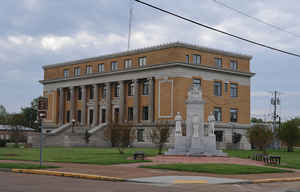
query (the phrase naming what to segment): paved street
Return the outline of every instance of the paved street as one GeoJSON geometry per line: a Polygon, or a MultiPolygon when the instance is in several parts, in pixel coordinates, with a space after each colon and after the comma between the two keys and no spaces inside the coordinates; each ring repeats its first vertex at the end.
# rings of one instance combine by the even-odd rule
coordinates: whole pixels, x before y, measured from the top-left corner
{"type": "Polygon", "coordinates": [[[242,191],[253,192],[261,191],[284,192],[300,192],[300,182],[279,183],[261,184],[248,184],[238,185],[236,184],[232,185],[228,184],[222,185],[194,184],[178,184],[170,186],[132,183],[124,182],[123,183],[117,182],[97,181],[62,177],[46,176],[41,175],[19,174],[7,172],[0,172],[0,191],[3,192],[53,192],[61,191],[66,192],[97,192],[101,191],[110,192],[116,192],[120,191],[129,192],[135,191],[148,192],[164,192],[168,191],[181,192],[184,190],[189,191],[213,191],[217,192],[234,191],[238,192],[242,191]]]}

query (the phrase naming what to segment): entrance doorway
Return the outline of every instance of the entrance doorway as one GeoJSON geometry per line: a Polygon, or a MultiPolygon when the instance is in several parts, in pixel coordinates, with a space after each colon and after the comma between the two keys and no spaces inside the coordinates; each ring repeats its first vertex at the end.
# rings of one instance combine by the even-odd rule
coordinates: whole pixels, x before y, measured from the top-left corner
{"type": "Polygon", "coordinates": [[[89,125],[92,125],[93,123],[93,109],[90,109],[89,112],[89,125]]]}
{"type": "Polygon", "coordinates": [[[119,119],[119,108],[115,108],[114,111],[114,122],[117,123],[118,123],[119,119]]]}

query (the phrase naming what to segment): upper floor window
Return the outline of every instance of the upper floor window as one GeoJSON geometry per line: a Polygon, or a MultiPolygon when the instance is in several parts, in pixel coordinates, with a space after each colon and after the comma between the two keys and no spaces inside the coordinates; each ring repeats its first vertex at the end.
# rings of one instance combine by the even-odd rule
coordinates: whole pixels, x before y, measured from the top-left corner
{"type": "Polygon", "coordinates": [[[128,107],[128,121],[132,121],[133,119],[133,107],[128,107]]]}
{"type": "Polygon", "coordinates": [[[74,70],[74,76],[80,76],[80,67],[75,67],[74,70]]]}
{"type": "Polygon", "coordinates": [[[201,64],[201,56],[196,54],[191,55],[193,56],[193,64],[201,64]]]}
{"type": "Polygon", "coordinates": [[[104,99],[106,97],[107,93],[107,87],[102,87],[102,98],[104,99]]]}
{"type": "Polygon", "coordinates": [[[233,82],[230,86],[230,96],[233,97],[237,97],[238,95],[238,85],[237,84],[233,84],[233,82]]]}
{"type": "Polygon", "coordinates": [[[78,100],[81,100],[82,98],[82,88],[80,86],[78,89],[78,100]]]}
{"type": "Polygon", "coordinates": [[[134,83],[133,82],[129,82],[128,85],[128,96],[133,96],[134,92],[134,83]]]}
{"type": "Polygon", "coordinates": [[[215,81],[214,84],[214,95],[217,96],[222,96],[222,83],[219,81],[215,81]]]}
{"type": "Polygon", "coordinates": [[[112,62],[111,63],[111,71],[115,71],[118,70],[118,62],[114,61],[112,62]]]}
{"type": "Polygon", "coordinates": [[[148,106],[144,106],[143,108],[142,115],[142,120],[148,120],[148,116],[149,112],[148,106]]]}
{"type": "Polygon", "coordinates": [[[86,68],[86,74],[91,74],[92,72],[92,66],[88,65],[86,68]]]}
{"type": "Polygon", "coordinates": [[[230,68],[233,70],[237,70],[238,68],[237,61],[233,60],[231,60],[230,63],[230,68]]]}
{"type": "Polygon", "coordinates": [[[115,87],[114,96],[116,97],[120,97],[120,84],[116,84],[115,87]]]}
{"type": "Polygon", "coordinates": [[[69,70],[68,69],[64,69],[63,73],[64,71],[64,76],[65,78],[69,77],[69,70]]]}
{"type": "Polygon", "coordinates": [[[141,57],[138,59],[138,63],[140,67],[146,66],[147,61],[146,63],[146,57],[141,57]]]}
{"type": "Polygon", "coordinates": [[[213,114],[214,113],[215,120],[218,121],[222,121],[222,112],[220,107],[215,107],[214,110],[213,114]]]}
{"type": "Polygon", "coordinates": [[[104,72],[106,70],[104,68],[104,64],[98,64],[98,72],[104,72]]]}
{"type": "Polygon", "coordinates": [[[230,109],[230,122],[237,122],[238,120],[238,110],[236,109],[230,109]]]}
{"type": "Polygon", "coordinates": [[[190,63],[189,62],[190,58],[189,60],[189,55],[186,55],[186,63],[190,63]]]}
{"type": "Polygon", "coordinates": [[[193,79],[193,87],[198,88],[202,87],[201,86],[201,79],[193,79]]]}
{"type": "Polygon", "coordinates": [[[124,62],[124,66],[127,70],[127,68],[131,68],[132,66],[132,60],[130,59],[126,59],[124,62]]]}
{"type": "Polygon", "coordinates": [[[149,81],[145,80],[143,83],[143,95],[148,95],[149,93],[149,81]]]}
{"type": "Polygon", "coordinates": [[[215,63],[216,67],[221,68],[222,68],[222,59],[220,58],[215,58],[215,63]]]}

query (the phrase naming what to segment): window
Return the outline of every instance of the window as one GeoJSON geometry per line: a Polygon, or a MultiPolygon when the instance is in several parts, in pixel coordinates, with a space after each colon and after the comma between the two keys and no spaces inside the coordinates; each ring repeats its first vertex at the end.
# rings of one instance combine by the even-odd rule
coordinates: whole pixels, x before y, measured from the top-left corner
{"type": "Polygon", "coordinates": [[[216,142],[223,142],[223,131],[216,131],[214,132],[216,137],[216,142]]]}
{"type": "Polygon", "coordinates": [[[63,73],[64,71],[64,78],[70,77],[69,76],[69,70],[68,69],[64,69],[63,73]]]}
{"type": "Polygon", "coordinates": [[[140,142],[144,142],[144,129],[138,129],[137,132],[137,141],[140,142]]]}
{"type": "Polygon", "coordinates": [[[70,101],[71,96],[70,91],[69,89],[67,92],[67,101],[70,101]]]}
{"type": "Polygon", "coordinates": [[[231,60],[230,63],[230,68],[233,70],[237,70],[238,68],[237,61],[233,60],[231,60]]]}
{"type": "Polygon", "coordinates": [[[192,55],[193,57],[193,64],[201,64],[201,56],[199,55],[194,54],[192,55]]]}
{"type": "Polygon", "coordinates": [[[119,97],[120,95],[120,84],[115,84],[115,88],[114,95],[115,97],[119,97]]]}
{"type": "Polygon", "coordinates": [[[228,86],[229,82],[227,80],[224,84],[224,91],[227,92],[228,90],[228,86]]]}
{"type": "Polygon", "coordinates": [[[220,107],[215,107],[214,110],[214,116],[216,121],[222,121],[222,112],[220,107]]]}
{"type": "Polygon", "coordinates": [[[128,85],[128,96],[133,96],[134,92],[134,83],[133,82],[129,82],[128,85]]]}
{"type": "Polygon", "coordinates": [[[237,122],[238,118],[238,110],[236,109],[230,109],[230,122],[237,122]]]}
{"type": "Polygon", "coordinates": [[[94,88],[92,87],[90,87],[89,91],[90,89],[90,97],[88,98],[93,99],[94,97],[94,88]]]}
{"type": "Polygon", "coordinates": [[[102,87],[102,99],[104,99],[106,97],[107,93],[107,87],[102,87]]]}
{"type": "Polygon", "coordinates": [[[78,89],[78,100],[81,100],[82,98],[82,88],[80,86],[78,89]]]}
{"type": "Polygon", "coordinates": [[[214,84],[214,95],[217,96],[222,96],[222,86],[221,82],[217,81],[215,81],[214,84]]]}
{"type": "Polygon", "coordinates": [[[86,68],[86,74],[91,74],[92,72],[92,66],[88,65],[86,68]]]}
{"type": "Polygon", "coordinates": [[[78,110],[77,113],[77,120],[80,124],[81,122],[81,110],[78,110]]]}
{"type": "Polygon", "coordinates": [[[116,61],[112,61],[114,62],[111,62],[111,71],[114,71],[118,70],[118,63],[116,61]]]}
{"type": "Polygon", "coordinates": [[[143,95],[148,95],[149,93],[149,83],[146,79],[143,83],[143,95]]]}
{"type": "Polygon", "coordinates": [[[127,70],[127,68],[131,68],[132,66],[132,60],[130,59],[126,59],[124,62],[124,66],[127,70]]]}
{"type": "Polygon", "coordinates": [[[221,68],[222,68],[222,59],[220,58],[215,58],[215,63],[216,67],[221,68]]]}
{"type": "Polygon", "coordinates": [[[80,76],[80,67],[75,67],[74,70],[74,76],[80,76]]]}
{"type": "Polygon", "coordinates": [[[128,107],[128,121],[133,121],[133,107],[128,107]]]}
{"type": "Polygon", "coordinates": [[[106,70],[104,68],[104,64],[98,64],[98,72],[104,72],[106,70]]]}
{"type": "Polygon", "coordinates": [[[70,121],[70,111],[67,111],[66,118],[67,123],[71,122],[70,121]]]}
{"type": "Polygon", "coordinates": [[[189,60],[189,55],[186,55],[186,63],[190,63],[189,62],[190,58],[189,60]]]}
{"type": "Polygon", "coordinates": [[[101,122],[104,123],[106,122],[106,109],[102,109],[101,112],[101,122]]]}
{"type": "Polygon", "coordinates": [[[230,96],[233,97],[237,97],[238,95],[238,85],[236,84],[231,84],[230,87],[230,96]]]}
{"type": "Polygon", "coordinates": [[[143,109],[142,120],[148,120],[148,106],[144,106],[143,109]]]}
{"type": "Polygon", "coordinates": [[[193,87],[198,88],[202,87],[201,86],[201,79],[193,79],[193,85],[192,83],[193,87]]]}
{"type": "Polygon", "coordinates": [[[146,57],[141,57],[138,59],[138,63],[140,67],[142,67],[146,65],[146,57]]]}

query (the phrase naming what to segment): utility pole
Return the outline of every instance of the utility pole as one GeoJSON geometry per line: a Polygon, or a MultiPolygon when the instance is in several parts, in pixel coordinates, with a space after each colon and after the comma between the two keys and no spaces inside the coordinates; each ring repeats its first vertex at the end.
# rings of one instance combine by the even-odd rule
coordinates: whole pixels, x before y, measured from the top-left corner
{"type": "MultiPolygon", "coordinates": [[[[275,90],[274,92],[274,96],[271,99],[271,103],[274,107],[273,116],[273,122],[272,131],[274,134],[276,130],[276,126],[277,122],[276,124],[277,118],[279,118],[281,120],[278,114],[277,113],[277,105],[280,105],[279,92],[275,90]]],[[[280,148],[280,144],[278,140],[275,138],[274,137],[273,146],[271,146],[275,149],[279,149],[280,148]]]]}

